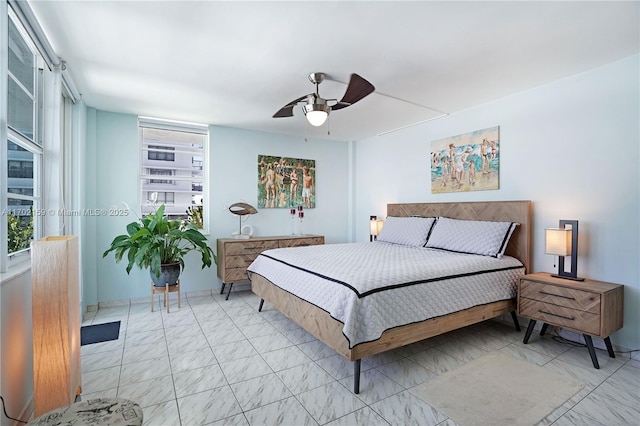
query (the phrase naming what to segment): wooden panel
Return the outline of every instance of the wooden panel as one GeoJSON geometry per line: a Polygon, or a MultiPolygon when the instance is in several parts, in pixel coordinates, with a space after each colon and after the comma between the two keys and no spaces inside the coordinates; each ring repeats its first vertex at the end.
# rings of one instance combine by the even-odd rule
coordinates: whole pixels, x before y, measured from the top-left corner
{"type": "Polygon", "coordinates": [[[518,259],[525,265],[526,271],[530,272],[530,244],[532,223],[531,202],[526,200],[522,201],[469,202],[451,203],[423,203],[401,204],[388,204],[387,209],[387,216],[416,216],[434,217],[443,216],[457,219],[516,222],[520,224],[515,230],[504,253],[518,259]]]}
{"type": "Polygon", "coordinates": [[[358,359],[403,346],[435,336],[470,325],[506,314],[516,309],[516,302],[514,298],[478,306],[427,320],[417,323],[395,328],[385,331],[379,340],[359,345],[353,348],[351,355],[352,360],[358,359]]]}
{"type": "Polygon", "coordinates": [[[78,239],[73,235],[63,237],[48,237],[32,243],[31,259],[32,263],[32,307],[33,341],[34,395],[35,417],[55,409],[73,403],[81,391],[80,330],[78,246],[78,239]]]}
{"type": "Polygon", "coordinates": [[[519,298],[519,308],[518,313],[529,318],[542,321],[549,324],[571,329],[575,331],[601,337],[606,337],[601,334],[600,329],[600,323],[601,317],[600,315],[559,306],[531,299],[519,298]]]}
{"type": "Polygon", "coordinates": [[[246,270],[246,266],[239,268],[226,268],[223,280],[223,282],[227,283],[239,281],[248,280],[248,278],[246,270]]]}
{"type": "Polygon", "coordinates": [[[248,240],[246,241],[240,241],[229,243],[228,241],[225,245],[225,253],[227,256],[243,254],[252,254],[256,256],[264,250],[278,248],[278,241],[252,241],[248,240]]]}
{"type": "Polygon", "coordinates": [[[252,274],[251,285],[252,291],[266,301],[272,304],[277,310],[291,319],[304,329],[336,351],[337,353],[351,360],[347,341],[342,333],[343,324],[328,315],[327,312],[301,299],[294,295],[279,288],[260,275],[252,274]]]}
{"type": "Polygon", "coordinates": [[[623,327],[624,288],[622,285],[617,285],[617,287],[602,294],[601,331],[603,336],[608,336],[623,327]]]}
{"type": "Polygon", "coordinates": [[[319,245],[324,244],[324,237],[311,237],[307,238],[300,238],[281,240],[279,242],[279,247],[283,248],[286,247],[296,247],[314,245],[319,245]]]}
{"type": "Polygon", "coordinates": [[[600,314],[600,294],[581,290],[574,288],[562,287],[554,285],[540,283],[522,279],[519,291],[522,297],[573,309],[590,312],[594,314],[600,314]]]}
{"type": "Polygon", "coordinates": [[[247,268],[259,254],[258,254],[226,256],[226,269],[239,268],[247,268]]]}

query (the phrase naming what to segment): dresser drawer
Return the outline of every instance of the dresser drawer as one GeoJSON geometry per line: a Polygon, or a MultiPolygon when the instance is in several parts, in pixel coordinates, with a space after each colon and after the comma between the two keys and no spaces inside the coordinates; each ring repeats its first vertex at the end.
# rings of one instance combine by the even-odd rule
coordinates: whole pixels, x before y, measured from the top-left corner
{"type": "Polygon", "coordinates": [[[253,254],[239,255],[235,255],[227,256],[225,260],[226,261],[225,266],[227,268],[246,268],[255,260],[259,253],[251,253],[253,254]]]}
{"type": "Polygon", "coordinates": [[[241,241],[230,243],[225,244],[225,256],[244,255],[253,254],[254,258],[260,253],[265,250],[271,249],[278,248],[278,242],[273,240],[268,241],[241,241]]]}
{"type": "Polygon", "coordinates": [[[601,303],[600,294],[573,288],[564,287],[536,282],[523,279],[520,286],[520,297],[539,301],[545,303],[591,313],[599,316],[601,309],[601,303]]]}
{"type": "Polygon", "coordinates": [[[223,282],[227,283],[229,282],[233,282],[247,280],[249,279],[247,275],[246,266],[241,268],[225,268],[224,277],[221,277],[223,282]]]}
{"type": "Polygon", "coordinates": [[[535,320],[539,320],[552,325],[568,328],[584,333],[595,335],[600,335],[600,322],[601,316],[597,314],[555,305],[531,299],[521,298],[519,304],[519,314],[535,320]]]}
{"type": "Polygon", "coordinates": [[[279,247],[283,248],[286,247],[296,247],[314,245],[322,245],[324,242],[324,237],[311,237],[307,238],[303,238],[280,240],[279,243],[279,247]]]}

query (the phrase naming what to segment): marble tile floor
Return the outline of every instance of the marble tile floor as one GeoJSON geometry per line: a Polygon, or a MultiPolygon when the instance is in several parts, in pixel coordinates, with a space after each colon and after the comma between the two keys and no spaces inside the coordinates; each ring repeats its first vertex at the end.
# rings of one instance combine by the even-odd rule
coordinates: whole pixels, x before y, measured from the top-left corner
{"type": "Polygon", "coordinates": [[[182,307],[178,310],[176,294],[172,295],[169,315],[161,306],[159,295],[155,300],[157,310],[151,313],[149,303],[104,307],[85,315],[84,325],[121,320],[119,340],[82,346],[83,400],[95,397],[122,397],[134,400],[143,408],[145,425],[382,425],[457,425],[454,421],[412,394],[411,388],[492,351],[498,351],[576,379],[585,384],[584,389],[541,421],[540,425],[614,425],[637,424],[640,414],[640,362],[620,355],[614,359],[597,349],[601,370],[593,369],[586,348],[556,341],[550,336],[539,337],[535,332],[526,346],[522,342],[524,331],[518,332],[509,324],[498,321],[488,321],[363,360],[360,394],[352,394],[353,366],[266,303],[262,312],[257,311],[259,298],[249,291],[233,292],[228,302],[214,291],[183,295],[182,307]]]}

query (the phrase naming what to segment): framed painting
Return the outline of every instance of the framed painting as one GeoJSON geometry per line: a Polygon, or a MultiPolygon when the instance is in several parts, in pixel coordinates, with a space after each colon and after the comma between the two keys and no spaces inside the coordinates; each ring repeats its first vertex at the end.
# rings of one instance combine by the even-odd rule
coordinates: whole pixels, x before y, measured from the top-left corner
{"type": "Polygon", "coordinates": [[[432,194],[489,190],[499,189],[500,155],[499,126],[493,127],[437,140],[431,141],[431,190],[432,194]]]}
{"type": "Polygon", "coordinates": [[[315,208],[316,197],[315,192],[315,160],[299,159],[278,156],[258,155],[258,208],[290,208],[300,206],[307,208],[315,208]]]}

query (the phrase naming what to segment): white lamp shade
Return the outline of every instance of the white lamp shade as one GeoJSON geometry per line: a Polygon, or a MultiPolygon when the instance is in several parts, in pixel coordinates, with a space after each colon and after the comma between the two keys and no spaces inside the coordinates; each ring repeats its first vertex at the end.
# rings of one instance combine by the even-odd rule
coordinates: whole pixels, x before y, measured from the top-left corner
{"type": "Polygon", "coordinates": [[[380,233],[382,229],[384,221],[381,219],[371,219],[370,222],[370,235],[374,236],[378,236],[380,233]]]}
{"type": "Polygon", "coordinates": [[[380,219],[379,218],[376,222],[376,229],[377,233],[375,234],[376,236],[380,235],[382,229],[384,224],[384,220],[380,219]]]}
{"type": "Polygon", "coordinates": [[[545,230],[545,253],[548,254],[562,256],[567,256],[571,255],[571,251],[572,233],[571,229],[551,228],[545,230]]]}
{"type": "Polygon", "coordinates": [[[310,111],[306,113],[306,117],[309,123],[312,125],[317,127],[323,125],[327,119],[328,115],[325,111],[317,110],[315,111],[310,111]]]}
{"type": "Polygon", "coordinates": [[[370,235],[378,235],[377,232],[377,220],[375,219],[371,219],[370,222],[370,235]]]}

